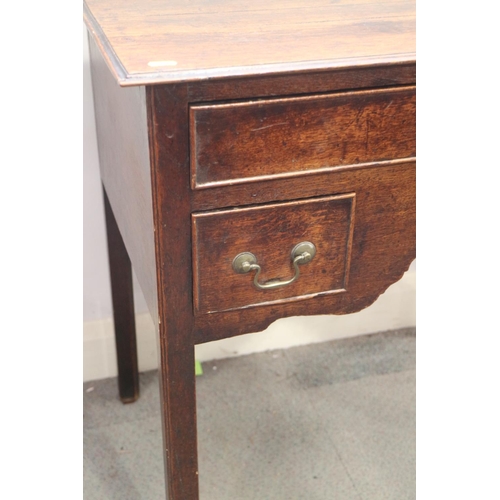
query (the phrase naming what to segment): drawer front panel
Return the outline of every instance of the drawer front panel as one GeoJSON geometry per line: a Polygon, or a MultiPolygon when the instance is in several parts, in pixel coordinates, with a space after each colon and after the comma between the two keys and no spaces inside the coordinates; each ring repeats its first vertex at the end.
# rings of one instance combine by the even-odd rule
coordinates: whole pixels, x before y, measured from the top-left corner
{"type": "Polygon", "coordinates": [[[193,214],[193,222],[194,306],[196,314],[212,313],[303,299],[319,294],[339,293],[345,291],[347,286],[354,217],[355,194],[349,194],[261,206],[193,214]],[[299,266],[300,277],[291,284],[277,288],[261,290],[254,285],[255,270],[239,275],[233,268],[233,261],[240,253],[249,252],[254,255],[261,270],[258,282],[263,285],[290,280],[296,274],[290,253],[296,245],[305,241],[313,243],[317,251],[311,262],[299,266]]]}
{"type": "Polygon", "coordinates": [[[403,158],[415,157],[415,87],[399,88],[349,92],[326,95],[209,105],[193,105],[190,109],[190,126],[191,140],[190,147],[192,187],[196,189],[260,180],[277,176],[288,176],[324,169],[346,168],[350,166],[403,158]]]}

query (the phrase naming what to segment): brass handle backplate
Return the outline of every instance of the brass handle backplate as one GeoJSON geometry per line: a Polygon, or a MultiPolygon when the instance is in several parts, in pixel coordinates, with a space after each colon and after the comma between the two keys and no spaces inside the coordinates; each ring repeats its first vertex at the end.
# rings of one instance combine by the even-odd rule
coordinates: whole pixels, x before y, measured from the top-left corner
{"type": "Polygon", "coordinates": [[[300,275],[299,265],[307,264],[312,260],[316,253],[316,248],[314,244],[309,242],[301,242],[294,247],[291,252],[291,259],[295,270],[295,274],[291,279],[284,281],[270,280],[265,283],[259,283],[258,279],[261,272],[261,268],[257,261],[255,255],[249,252],[244,252],[237,255],[234,259],[232,265],[233,269],[236,273],[243,274],[256,270],[253,282],[255,287],[260,290],[266,290],[279,288],[289,285],[297,280],[300,275]]]}

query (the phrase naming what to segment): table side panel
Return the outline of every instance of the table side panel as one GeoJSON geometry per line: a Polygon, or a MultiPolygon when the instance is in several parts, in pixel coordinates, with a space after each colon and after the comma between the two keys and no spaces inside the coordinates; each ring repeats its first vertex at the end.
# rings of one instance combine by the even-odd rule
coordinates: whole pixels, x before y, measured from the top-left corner
{"type": "Polygon", "coordinates": [[[157,295],[153,213],[146,99],[145,87],[121,88],[115,81],[93,39],[89,36],[90,58],[92,75],[101,178],[107,194],[121,234],[154,323],[158,321],[157,295]]]}

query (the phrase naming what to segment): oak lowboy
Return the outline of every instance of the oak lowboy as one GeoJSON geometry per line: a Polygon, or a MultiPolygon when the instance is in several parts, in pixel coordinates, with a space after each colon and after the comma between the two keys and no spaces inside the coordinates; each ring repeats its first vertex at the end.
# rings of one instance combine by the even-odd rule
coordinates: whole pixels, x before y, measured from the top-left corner
{"type": "Polygon", "coordinates": [[[251,11],[230,0],[158,3],[153,0],[86,0],[85,18],[89,32],[101,175],[104,188],[121,398],[126,403],[139,397],[131,277],[132,262],[156,327],[160,356],[160,371],[167,498],[174,500],[198,499],[194,344],[262,330],[278,318],[294,315],[353,313],[369,305],[405,272],[415,256],[415,97],[414,4],[400,0],[380,5],[367,0],[331,2],[253,2],[251,11]]]}

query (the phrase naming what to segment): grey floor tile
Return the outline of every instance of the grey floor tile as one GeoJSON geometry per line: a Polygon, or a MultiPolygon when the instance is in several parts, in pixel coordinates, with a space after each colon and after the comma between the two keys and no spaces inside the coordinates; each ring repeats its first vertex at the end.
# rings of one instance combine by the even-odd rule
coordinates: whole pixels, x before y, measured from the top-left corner
{"type": "MultiPolygon", "coordinates": [[[[200,488],[201,498],[225,500],[283,499],[300,499],[321,500],[329,497],[333,484],[340,498],[358,500],[358,496],[350,479],[330,444],[326,428],[320,420],[311,417],[309,408],[289,404],[294,395],[294,389],[286,378],[286,362],[282,353],[268,353],[264,355],[232,359],[217,362],[217,375],[215,380],[200,380],[198,414],[199,422],[200,488]],[[204,384],[209,383],[217,396],[215,401],[205,401],[204,384]],[[225,471],[221,481],[221,470],[225,471]]],[[[211,366],[207,366],[209,374],[211,366]]]]}
{"type": "MultiPolygon", "coordinates": [[[[204,376],[197,378],[197,397],[200,485],[201,500],[300,500],[403,500],[415,498],[415,330],[409,329],[217,361],[204,364],[204,376]]],[[[89,500],[160,500],[164,498],[158,380],[155,372],[141,374],[141,397],[135,404],[123,405],[118,401],[116,379],[84,383],[84,499],[89,500]]]]}
{"type": "Polygon", "coordinates": [[[372,500],[404,500],[415,499],[415,371],[404,371],[358,379],[331,387],[321,387],[308,391],[308,397],[317,417],[328,423],[328,435],[341,460],[362,498],[372,500]]]}

